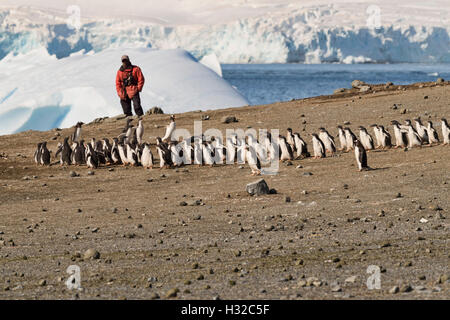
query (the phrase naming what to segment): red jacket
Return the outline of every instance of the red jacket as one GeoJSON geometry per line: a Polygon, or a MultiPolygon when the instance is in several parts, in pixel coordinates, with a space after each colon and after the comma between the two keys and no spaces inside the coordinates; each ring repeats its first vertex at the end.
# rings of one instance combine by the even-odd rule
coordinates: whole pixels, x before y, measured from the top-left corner
{"type": "Polygon", "coordinates": [[[117,93],[121,100],[125,100],[127,95],[131,100],[138,92],[141,92],[144,85],[145,80],[141,70],[138,66],[132,66],[126,69],[121,66],[117,73],[116,80],[116,87],[117,93]],[[132,76],[133,80],[132,84],[126,87],[126,95],[125,94],[124,85],[124,81],[129,75],[132,70],[132,76]]]}

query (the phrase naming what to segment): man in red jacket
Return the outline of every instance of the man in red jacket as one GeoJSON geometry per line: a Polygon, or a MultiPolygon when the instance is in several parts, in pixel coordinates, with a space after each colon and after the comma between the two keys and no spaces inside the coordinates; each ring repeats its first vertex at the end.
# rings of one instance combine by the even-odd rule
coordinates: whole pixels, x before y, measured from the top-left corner
{"type": "Polygon", "coordinates": [[[144,85],[145,80],[143,75],[141,69],[137,66],[132,65],[128,56],[126,55],[121,57],[122,65],[117,73],[116,80],[116,88],[121,104],[123,111],[126,116],[132,116],[131,101],[133,104],[136,115],[141,116],[143,115],[143,110],[141,104],[139,92],[141,92],[144,85]]]}

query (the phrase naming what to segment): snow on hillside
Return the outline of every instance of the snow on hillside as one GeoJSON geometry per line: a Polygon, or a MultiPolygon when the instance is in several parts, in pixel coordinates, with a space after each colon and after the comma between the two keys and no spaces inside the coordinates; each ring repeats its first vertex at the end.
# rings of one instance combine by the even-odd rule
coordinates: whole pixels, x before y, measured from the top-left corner
{"type": "Polygon", "coordinates": [[[450,63],[450,2],[446,0],[419,1],[415,0],[335,0],[305,0],[301,1],[283,0],[188,0],[144,1],[130,0],[125,3],[120,1],[98,1],[78,0],[81,11],[81,26],[80,30],[72,29],[66,24],[69,15],[65,10],[72,1],[60,1],[38,0],[32,2],[33,7],[10,7],[14,4],[31,4],[29,0],[4,0],[0,10],[0,59],[10,53],[24,53],[44,45],[49,53],[60,59],[80,50],[99,52],[107,48],[132,47],[149,47],[161,49],[184,48],[200,60],[204,55],[215,54],[221,63],[282,63],[286,62],[317,63],[417,62],[424,63],[450,63]]]}
{"type": "Polygon", "coordinates": [[[121,64],[120,57],[124,54],[128,54],[133,64],[140,66],[143,71],[146,82],[141,93],[141,99],[144,111],[154,106],[162,107],[166,113],[175,113],[203,109],[209,109],[249,105],[247,99],[234,89],[214,71],[206,67],[185,51],[180,49],[168,50],[155,50],[147,48],[123,49],[108,49],[96,54],[90,53],[86,54],[80,53],[61,59],[49,55],[46,49],[43,48],[15,56],[11,54],[0,61],[0,134],[7,134],[31,129],[40,130],[47,130],[57,127],[70,127],[79,121],[88,122],[98,117],[113,116],[123,113],[115,88],[116,73],[121,64]]]}

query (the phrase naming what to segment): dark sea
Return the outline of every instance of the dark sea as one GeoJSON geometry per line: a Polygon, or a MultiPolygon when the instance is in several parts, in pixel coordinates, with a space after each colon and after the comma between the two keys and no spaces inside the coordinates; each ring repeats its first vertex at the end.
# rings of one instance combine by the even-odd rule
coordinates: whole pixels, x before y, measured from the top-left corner
{"type": "Polygon", "coordinates": [[[222,67],[223,77],[243,94],[250,101],[251,105],[267,104],[280,101],[285,101],[321,95],[332,94],[336,88],[350,88],[352,81],[356,79],[374,84],[385,83],[389,81],[395,84],[409,84],[417,82],[434,81],[439,77],[450,80],[450,64],[355,64],[351,65],[341,64],[322,64],[318,65],[302,64],[224,64],[222,67]]]}

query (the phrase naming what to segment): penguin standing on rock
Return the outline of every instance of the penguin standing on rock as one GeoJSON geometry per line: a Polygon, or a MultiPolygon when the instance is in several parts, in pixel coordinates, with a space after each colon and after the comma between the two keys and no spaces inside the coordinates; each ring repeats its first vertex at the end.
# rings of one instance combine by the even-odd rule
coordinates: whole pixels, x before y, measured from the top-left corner
{"type": "Polygon", "coordinates": [[[314,159],[323,158],[325,158],[326,157],[325,152],[325,147],[323,143],[317,134],[311,134],[312,138],[312,142],[314,154],[314,159]]]}
{"type": "Polygon", "coordinates": [[[441,118],[441,122],[443,138],[443,144],[446,145],[450,145],[450,127],[446,119],[445,118],[441,118]]]}
{"type": "Polygon", "coordinates": [[[42,165],[49,165],[51,159],[50,152],[47,148],[47,142],[43,142],[41,146],[41,157],[40,161],[42,165]]]}
{"type": "Polygon", "coordinates": [[[354,143],[355,155],[356,160],[358,168],[358,171],[369,170],[370,170],[370,168],[367,164],[367,156],[366,151],[364,147],[361,142],[357,139],[356,139],[352,142],[354,143]]]}

